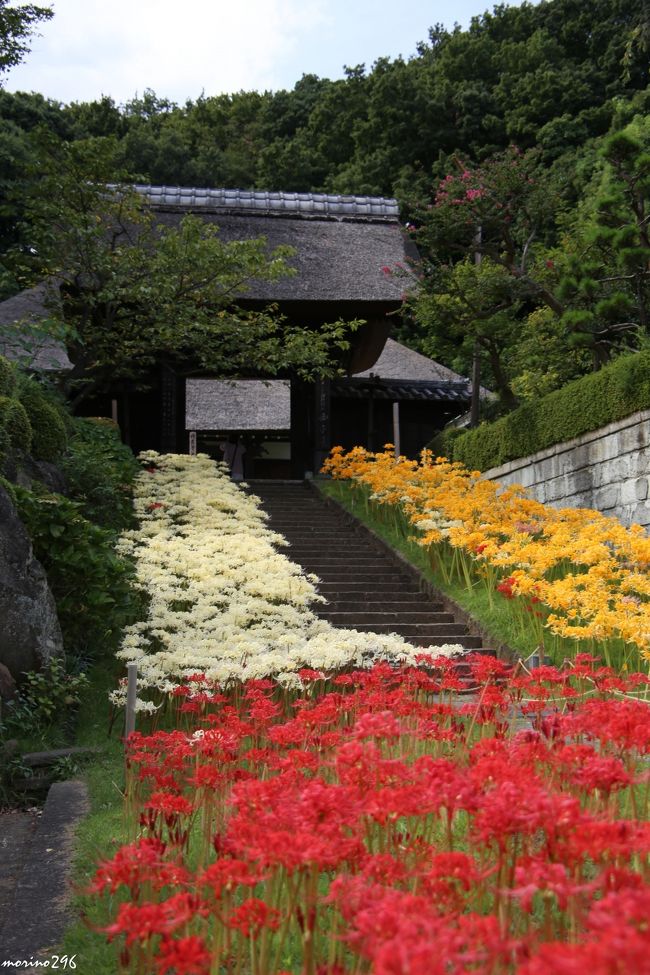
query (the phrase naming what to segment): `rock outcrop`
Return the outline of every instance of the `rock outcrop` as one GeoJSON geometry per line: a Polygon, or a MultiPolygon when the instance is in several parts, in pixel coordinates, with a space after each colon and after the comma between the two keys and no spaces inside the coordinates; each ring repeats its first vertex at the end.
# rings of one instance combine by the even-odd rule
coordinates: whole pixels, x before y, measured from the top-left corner
{"type": "Polygon", "coordinates": [[[0,486],[0,663],[4,665],[18,682],[23,672],[38,669],[55,657],[63,656],[63,643],[54,600],[41,564],[34,558],[30,538],[18,516],[6,491],[0,486]]]}

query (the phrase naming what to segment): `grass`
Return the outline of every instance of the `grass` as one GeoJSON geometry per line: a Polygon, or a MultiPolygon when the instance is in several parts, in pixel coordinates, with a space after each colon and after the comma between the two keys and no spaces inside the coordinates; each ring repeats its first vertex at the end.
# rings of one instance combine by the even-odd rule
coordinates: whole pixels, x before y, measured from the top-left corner
{"type": "Polygon", "coordinates": [[[484,586],[475,586],[469,589],[459,583],[449,582],[432,567],[426,549],[409,540],[407,530],[402,531],[391,512],[378,506],[371,506],[355,492],[353,486],[343,481],[318,479],[315,483],[320,491],[326,496],[332,498],[384,541],[401,554],[431,583],[441,592],[460,606],[479,626],[495,644],[501,644],[525,658],[536,652],[539,642],[537,630],[531,626],[525,627],[511,612],[505,601],[490,600],[484,586]]]}
{"type": "Polygon", "coordinates": [[[91,683],[81,702],[76,745],[100,747],[101,751],[82,774],[89,791],[91,811],[79,826],[76,834],[73,885],[77,892],[73,906],[80,919],[71,925],[65,933],[61,948],[68,956],[76,955],[77,971],[97,975],[114,975],[116,968],[115,948],[107,943],[104,935],[91,928],[106,922],[105,908],[98,904],[98,899],[85,896],[83,890],[93,877],[98,861],[112,856],[120,845],[127,840],[124,816],[124,770],[123,745],[120,739],[121,725],[115,727],[109,739],[108,732],[110,708],[107,694],[117,685],[119,663],[112,657],[96,663],[90,674],[91,683]]]}

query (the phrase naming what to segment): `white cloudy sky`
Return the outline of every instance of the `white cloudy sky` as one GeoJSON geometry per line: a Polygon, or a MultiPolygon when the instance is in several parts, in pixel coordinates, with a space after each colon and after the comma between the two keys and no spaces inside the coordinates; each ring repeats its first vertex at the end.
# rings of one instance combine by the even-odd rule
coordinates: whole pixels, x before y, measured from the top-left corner
{"type": "Polygon", "coordinates": [[[53,0],[54,19],[41,25],[26,61],[6,75],[6,89],[36,91],[63,102],[92,100],[105,93],[121,104],[146,88],[181,104],[188,98],[242,90],[291,88],[303,73],[316,73],[322,77],[341,78],[343,65],[370,64],[380,56],[414,55],[417,42],[427,38],[428,28],[438,21],[451,28],[455,22],[468,26],[471,16],[492,7],[492,0],[53,0]]]}

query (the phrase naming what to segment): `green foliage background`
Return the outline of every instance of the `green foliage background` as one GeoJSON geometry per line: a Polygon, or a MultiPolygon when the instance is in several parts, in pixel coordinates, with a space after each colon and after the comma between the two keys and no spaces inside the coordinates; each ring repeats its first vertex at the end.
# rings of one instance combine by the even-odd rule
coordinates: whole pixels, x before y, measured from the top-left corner
{"type": "Polygon", "coordinates": [[[32,483],[29,489],[0,476],[0,482],[9,493],[31,537],[35,554],[45,570],[56,604],[70,666],[76,666],[75,661],[90,661],[115,646],[122,626],[141,610],[138,599],[130,584],[131,566],[113,551],[117,533],[131,524],[132,510],[130,486],[138,465],[130,449],[123,445],[112,421],[73,418],[59,396],[0,356],[0,387],[7,395],[0,395],[0,455],[0,474],[15,477],[27,457],[55,465],[66,477],[68,496],[49,492],[31,465],[26,468],[32,483]]]}

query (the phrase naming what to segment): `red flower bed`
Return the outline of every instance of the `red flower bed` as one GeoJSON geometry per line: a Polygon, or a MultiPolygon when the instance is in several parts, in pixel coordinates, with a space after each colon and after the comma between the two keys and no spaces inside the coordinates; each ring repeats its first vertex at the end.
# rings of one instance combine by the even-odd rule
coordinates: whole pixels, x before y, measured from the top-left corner
{"type": "Polygon", "coordinates": [[[129,749],[128,806],[135,840],[98,868],[92,891],[110,901],[112,918],[103,931],[119,943],[120,971],[180,975],[218,973],[336,975],[370,971],[379,975],[451,975],[470,972],[528,975],[650,972],[650,909],[647,757],[650,747],[646,677],[621,677],[584,656],[565,671],[545,666],[527,675],[490,658],[474,657],[464,681],[451,661],[429,661],[420,669],[395,670],[386,665],[330,678],[316,672],[302,672],[307,689],[300,697],[264,680],[221,694],[197,678],[174,698],[184,730],[132,736],[129,749]]]}

